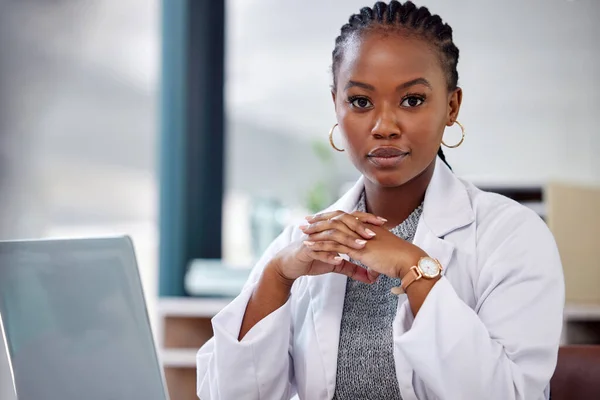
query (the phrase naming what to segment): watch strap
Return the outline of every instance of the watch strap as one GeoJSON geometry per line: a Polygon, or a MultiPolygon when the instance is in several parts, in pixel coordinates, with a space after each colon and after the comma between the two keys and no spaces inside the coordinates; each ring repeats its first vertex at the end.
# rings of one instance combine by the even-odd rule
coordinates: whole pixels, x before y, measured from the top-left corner
{"type": "Polygon", "coordinates": [[[392,293],[397,295],[401,294],[406,293],[407,288],[413,283],[418,280],[422,278],[423,276],[421,272],[417,266],[414,266],[410,268],[409,272],[405,274],[405,276],[401,278],[401,286],[392,288],[391,291],[392,293]]]}

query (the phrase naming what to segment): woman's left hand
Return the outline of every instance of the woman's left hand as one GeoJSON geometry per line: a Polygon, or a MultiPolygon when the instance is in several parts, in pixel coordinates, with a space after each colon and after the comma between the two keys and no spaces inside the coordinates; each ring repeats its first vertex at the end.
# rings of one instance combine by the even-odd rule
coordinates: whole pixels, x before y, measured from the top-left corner
{"type": "Polygon", "coordinates": [[[376,234],[369,239],[363,240],[364,244],[361,249],[352,248],[346,244],[356,240],[356,236],[349,236],[348,230],[355,232],[364,231],[364,223],[354,215],[338,211],[320,214],[306,219],[310,224],[301,228],[308,237],[305,243],[312,251],[335,252],[342,254],[347,254],[350,258],[359,261],[376,274],[370,273],[374,281],[380,273],[393,278],[402,278],[416,262],[422,257],[428,254],[420,248],[398,237],[383,227],[371,224],[367,227],[376,234]]]}

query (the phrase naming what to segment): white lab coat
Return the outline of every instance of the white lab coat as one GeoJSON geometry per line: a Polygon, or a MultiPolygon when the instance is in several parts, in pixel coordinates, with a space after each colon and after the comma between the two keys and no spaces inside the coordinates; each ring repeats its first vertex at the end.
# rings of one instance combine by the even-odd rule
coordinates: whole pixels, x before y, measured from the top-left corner
{"type": "MultiPolygon", "coordinates": [[[[433,177],[426,193],[423,213],[413,242],[439,261],[445,268],[442,277],[429,293],[416,318],[412,315],[406,295],[400,296],[393,326],[394,357],[399,388],[403,399],[494,400],[529,400],[548,399],[549,381],[555,368],[561,331],[564,300],[564,283],[560,259],[555,242],[545,223],[531,210],[500,195],[483,192],[458,178],[438,159],[433,177]]],[[[297,279],[288,302],[261,321],[239,342],[238,335],[247,303],[264,266],[272,256],[291,242],[302,239],[303,234],[295,225],[288,228],[275,240],[255,267],[243,292],[213,319],[214,336],[197,354],[197,393],[201,400],[252,399],[279,400],[294,397],[310,400],[332,399],[335,389],[340,324],[347,278],[336,273],[297,279]]],[[[353,210],[364,187],[362,179],[331,208],[349,212],[353,210]]]]}

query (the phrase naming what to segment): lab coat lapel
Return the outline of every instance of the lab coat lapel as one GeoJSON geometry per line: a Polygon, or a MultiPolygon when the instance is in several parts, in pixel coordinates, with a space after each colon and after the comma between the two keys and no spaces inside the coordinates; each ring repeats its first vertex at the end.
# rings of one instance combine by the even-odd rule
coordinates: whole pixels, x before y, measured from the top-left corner
{"type": "Polygon", "coordinates": [[[439,238],[432,233],[424,223],[419,223],[413,243],[414,244],[425,251],[429,256],[438,260],[443,267],[442,274],[446,272],[447,267],[450,266],[450,262],[455,247],[454,244],[441,238],[439,238]]]}
{"type": "Polygon", "coordinates": [[[437,158],[435,170],[425,195],[423,210],[422,221],[431,233],[441,239],[451,232],[470,224],[475,221],[475,215],[471,205],[471,201],[466,187],[441,160],[437,158]]]}
{"type": "Polygon", "coordinates": [[[344,296],[347,280],[346,276],[333,273],[312,278],[313,284],[309,286],[318,350],[322,356],[325,379],[327,399],[333,398],[336,379],[338,350],[340,334],[340,326],[345,296],[344,296]]]}
{"type": "Polygon", "coordinates": [[[422,249],[430,256],[439,260],[445,271],[451,264],[451,259],[455,246],[452,242],[445,240],[445,236],[454,231],[470,224],[474,221],[475,217],[465,185],[456,177],[442,161],[438,158],[436,162],[436,167],[431,181],[426,192],[422,217],[418,225],[413,243],[422,249]]]}
{"type": "MultiPolygon", "coordinates": [[[[347,279],[344,275],[333,273],[309,278],[313,281],[309,286],[311,298],[318,350],[322,355],[326,385],[327,399],[331,399],[334,395],[337,367],[337,362],[340,332],[340,326],[343,309],[347,279]]],[[[364,188],[362,176],[353,187],[340,199],[325,211],[340,210],[346,212],[353,211],[364,188]]]]}

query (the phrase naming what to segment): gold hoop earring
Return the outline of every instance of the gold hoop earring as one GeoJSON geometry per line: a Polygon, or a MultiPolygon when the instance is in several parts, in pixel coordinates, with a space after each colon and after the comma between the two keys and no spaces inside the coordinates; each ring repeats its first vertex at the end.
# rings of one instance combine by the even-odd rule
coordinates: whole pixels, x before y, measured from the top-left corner
{"type": "Polygon", "coordinates": [[[334,143],[333,138],[334,129],[339,125],[336,122],[329,132],[329,140],[330,144],[336,151],[340,152],[344,152],[346,150],[338,148],[334,143]]]}
{"type": "Polygon", "coordinates": [[[442,138],[442,143],[445,147],[450,148],[456,148],[458,147],[464,142],[465,138],[465,129],[461,123],[457,121],[453,121],[461,128],[462,136],[460,140],[457,144],[453,145],[447,145],[442,138]]]}

